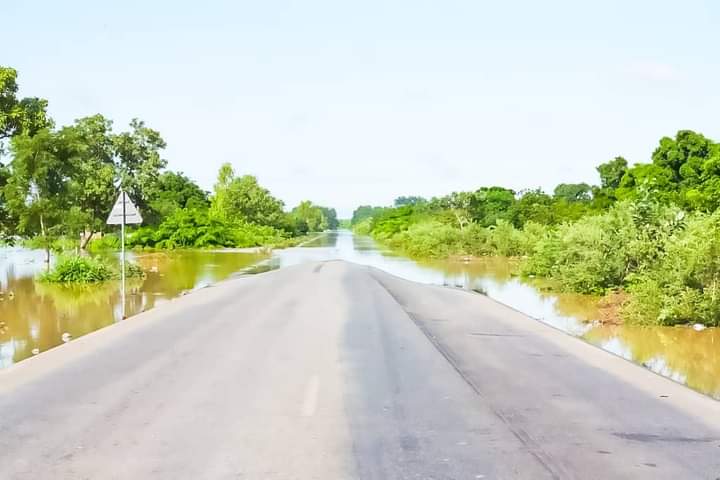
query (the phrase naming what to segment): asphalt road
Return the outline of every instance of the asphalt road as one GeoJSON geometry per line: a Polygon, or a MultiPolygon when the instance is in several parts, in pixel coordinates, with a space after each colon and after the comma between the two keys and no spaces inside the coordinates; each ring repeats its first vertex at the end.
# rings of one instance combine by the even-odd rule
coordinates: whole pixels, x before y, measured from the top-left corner
{"type": "Polygon", "coordinates": [[[81,338],[0,372],[0,479],[492,479],[712,479],[720,478],[720,403],[544,325],[480,295],[446,288],[415,284],[366,267],[337,261],[308,264],[230,281],[178,299],[156,309],[81,338]]]}

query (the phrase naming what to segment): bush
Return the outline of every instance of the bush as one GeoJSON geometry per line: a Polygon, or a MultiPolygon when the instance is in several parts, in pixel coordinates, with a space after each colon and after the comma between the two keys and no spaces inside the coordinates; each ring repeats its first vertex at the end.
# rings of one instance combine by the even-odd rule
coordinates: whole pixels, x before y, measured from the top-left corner
{"type": "MultiPolygon", "coordinates": [[[[70,257],[61,257],[50,271],[40,275],[39,280],[43,282],[51,283],[82,284],[101,282],[120,278],[120,268],[111,265],[107,262],[95,257],[91,257],[69,256],[70,257]]],[[[146,275],[140,266],[131,262],[126,262],[126,278],[136,278],[146,275]]]]}
{"type": "Polygon", "coordinates": [[[166,249],[182,248],[243,247],[263,246],[281,242],[287,237],[286,233],[269,226],[258,225],[237,221],[231,221],[214,217],[206,210],[178,209],[171,216],[167,218],[156,228],[146,227],[141,228],[131,234],[127,240],[129,246],[136,247],[150,247],[166,249]]]}
{"type": "Polygon", "coordinates": [[[87,257],[72,256],[59,259],[53,269],[39,277],[43,281],[53,283],[90,283],[106,281],[115,278],[115,272],[105,263],[93,258],[87,257]]]}
{"type": "Polygon", "coordinates": [[[95,239],[91,240],[86,249],[90,252],[117,251],[121,249],[121,242],[119,236],[115,234],[111,233],[109,234],[105,234],[100,238],[95,239]]]}
{"type": "Polygon", "coordinates": [[[493,252],[499,255],[506,256],[515,256],[522,253],[522,235],[521,231],[517,229],[508,221],[499,219],[494,226],[489,227],[490,233],[488,240],[493,252]]]}
{"type": "Polygon", "coordinates": [[[419,258],[443,258],[455,253],[462,253],[463,247],[462,237],[459,230],[447,225],[434,221],[428,221],[413,225],[409,229],[396,234],[387,240],[390,245],[401,249],[412,257],[419,258]]]}
{"type": "Polygon", "coordinates": [[[140,265],[126,260],[125,265],[125,274],[126,278],[140,278],[145,276],[145,272],[140,265]]]}
{"type": "Polygon", "coordinates": [[[552,233],[551,228],[545,225],[531,221],[527,221],[520,232],[517,246],[519,255],[527,256],[533,253],[538,244],[549,237],[552,233]]]}
{"type": "Polygon", "coordinates": [[[371,232],[372,222],[372,218],[366,218],[353,226],[353,230],[355,234],[362,235],[369,235],[371,232]]]}
{"type": "Polygon", "coordinates": [[[630,299],[624,311],[626,318],[633,323],[671,325],[685,323],[701,323],[712,326],[720,326],[720,211],[711,215],[697,214],[690,216],[683,221],[684,228],[676,228],[663,243],[663,247],[655,260],[647,265],[629,278],[630,299]]]}
{"type": "Polygon", "coordinates": [[[599,293],[625,285],[630,277],[646,269],[655,262],[666,248],[667,239],[673,232],[682,227],[677,210],[671,207],[662,207],[655,204],[620,203],[601,215],[587,216],[574,223],[564,223],[537,242],[528,261],[523,267],[523,273],[554,278],[567,290],[583,293],[599,293]]]}

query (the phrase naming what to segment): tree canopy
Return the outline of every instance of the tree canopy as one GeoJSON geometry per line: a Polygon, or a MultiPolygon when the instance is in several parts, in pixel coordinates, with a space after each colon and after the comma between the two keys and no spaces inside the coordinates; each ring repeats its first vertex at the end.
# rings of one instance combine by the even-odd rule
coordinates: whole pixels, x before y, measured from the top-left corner
{"type": "Polygon", "coordinates": [[[268,190],[259,185],[257,178],[251,175],[236,176],[232,166],[226,162],[220,169],[214,191],[214,196],[212,202],[212,208],[214,213],[221,218],[232,219],[240,219],[249,223],[281,227],[283,223],[283,202],[272,196],[268,190]]]}
{"type": "Polygon", "coordinates": [[[31,136],[41,129],[51,126],[51,121],[47,115],[47,100],[36,97],[17,98],[18,87],[17,80],[17,71],[12,68],[0,66],[0,148],[2,148],[2,141],[17,135],[25,134],[31,136]]]}

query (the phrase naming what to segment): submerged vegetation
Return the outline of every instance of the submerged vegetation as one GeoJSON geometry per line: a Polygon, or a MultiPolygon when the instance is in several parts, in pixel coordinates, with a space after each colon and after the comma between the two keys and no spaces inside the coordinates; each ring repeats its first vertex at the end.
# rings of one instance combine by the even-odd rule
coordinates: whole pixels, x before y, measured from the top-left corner
{"type": "MultiPolygon", "coordinates": [[[[128,228],[128,246],[164,249],[272,246],[291,244],[308,233],[338,227],[335,210],[304,201],[290,211],[251,175],[236,175],[229,163],[221,166],[213,193],[206,192],[191,179],[181,173],[166,170],[167,162],[160,154],[167,145],[158,132],[136,119],[131,122],[127,131],[114,132],[112,121],[98,114],[76,120],[72,125],[57,127],[47,115],[47,101],[39,98],[18,98],[17,72],[13,68],[0,67],[0,243],[19,243],[45,250],[48,263],[52,252],[86,251],[95,252],[120,249],[117,228],[105,226],[105,222],[121,187],[125,190],[142,213],[144,224],[138,228],[128,228]]],[[[63,281],[92,281],[109,276],[104,265],[84,257],[61,260],[54,273],[63,281]]]]}
{"type": "Polygon", "coordinates": [[[549,278],[566,291],[605,294],[620,290],[626,293],[621,311],[624,319],[632,323],[672,325],[694,322],[720,327],[720,145],[695,132],[681,131],[673,138],[662,138],[650,162],[630,165],[620,156],[598,167],[600,185],[560,184],[551,195],[538,189],[518,192],[502,187],[484,187],[472,192],[457,192],[441,198],[399,197],[392,207],[361,206],[354,212],[352,223],[355,232],[369,234],[392,247],[418,258],[442,258],[458,255],[501,255],[522,257],[521,274],[549,278]]]}
{"type": "MultiPolygon", "coordinates": [[[[115,263],[95,257],[68,256],[59,258],[52,270],[40,275],[39,279],[43,282],[48,283],[79,284],[86,284],[102,282],[120,278],[122,268],[115,267],[115,263]]],[[[142,277],[144,273],[143,269],[138,265],[131,262],[126,262],[125,267],[125,273],[127,278],[133,278],[142,277]]]]}

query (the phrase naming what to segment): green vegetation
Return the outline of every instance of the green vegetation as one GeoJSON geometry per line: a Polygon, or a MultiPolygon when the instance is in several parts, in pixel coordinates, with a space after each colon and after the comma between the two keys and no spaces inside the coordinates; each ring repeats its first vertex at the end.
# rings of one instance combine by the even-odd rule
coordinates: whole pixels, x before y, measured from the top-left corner
{"type": "Polygon", "coordinates": [[[270,226],[253,224],[238,220],[226,219],[216,216],[209,209],[179,209],[167,218],[158,227],[142,227],[128,236],[128,246],[172,249],[177,248],[243,247],[270,245],[280,241],[287,237],[287,233],[270,226]]]}
{"type": "Polygon", "coordinates": [[[523,257],[521,271],[524,275],[550,278],[564,290],[583,293],[607,293],[621,289],[628,293],[622,314],[631,323],[672,325],[694,322],[720,327],[720,145],[695,132],[681,130],[674,138],[664,137],[653,154],[651,163],[630,165],[620,156],[598,167],[601,185],[593,186],[583,183],[558,185],[551,196],[538,189],[517,192],[501,187],[484,187],[472,192],[457,192],[427,201],[419,197],[399,197],[392,207],[358,207],[351,222],[355,232],[369,234],[392,247],[418,258],[441,258],[459,255],[502,255],[523,257]]]}
{"type": "MultiPolygon", "coordinates": [[[[39,279],[43,282],[50,283],[79,284],[97,283],[119,278],[121,269],[114,266],[109,262],[98,258],[90,257],[71,256],[67,257],[61,257],[57,262],[53,269],[41,275],[39,279]]],[[[142,277],[144,274],[142,268],[131,262],[126,262],[126,274],[127,278],[142,277]]]]}
{"type": "MultiPolygon", "coordinates": [[[[205,191],[183,173],[166,170],[167,161],[160,156],[166,144],[160,134],[137,119],[131,121],[127,131],[114,131],[112,121],[98,114],[76,120],[73,124],[57,128],[46,113],[47,101],[39,98],[17,99],[17,71],[0,66],[0,242],[20,242],[46,251],[48,263],[52,252],[84,251],[97,252],[119,248],[118,237],[112,234],[99,237],[95,234],[115,232],[116,228],[106,226],[105,222],[120,188],[125,189],[144,217],[144,226],[129,229],[129,246],[152,248],[204,248],[285,245],[309,232],[337,228],[336,210],[314,205],[307,200],[288,213],[282,201],[274,197],[251,175],[236,175],[229,163],[222,166],[212,194],[205,191]]],[[[70,261],[67,266],[82,273],[58,272],[59,278],[93,279],[103,275],[102,267],[90,268],[92,261],[84,259],[70,261]]]]}

